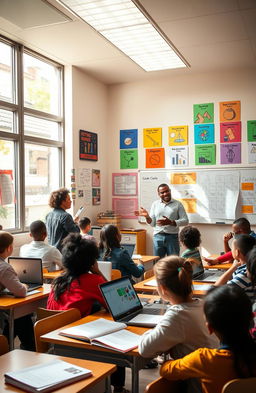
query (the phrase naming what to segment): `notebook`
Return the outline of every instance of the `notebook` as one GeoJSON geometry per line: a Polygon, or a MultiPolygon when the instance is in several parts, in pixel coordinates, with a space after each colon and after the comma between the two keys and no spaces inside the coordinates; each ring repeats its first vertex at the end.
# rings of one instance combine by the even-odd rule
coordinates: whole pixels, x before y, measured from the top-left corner
{"type": "Polygon", "coordinates": [[[112,262],[106,261],[98,261],[98,265],[99,269],[103,275],[104,275],[106,279],[110,281],[111,280],[112,268],[112,262]]]}
{"type": "Polygon", "coordinates": [[[43,284],[42,258],[33,258],[13,257],[9,257],[8,260],[9,263],[13,268],[17,274],[20,281],[28,286],[28,291],[41,287],[43,284]]]}
{"type": "Polygon", "coordinates": [[[128,251],[130,257],[132,258],[134,252],[135,246],[135,244],[121,244],[121,245],[124,249],[128,251]]]}
{"type": "Polygon", "coordinates": [[[106,302],[110,313],[115,321],[126,323],[128,325],[135,326],[154,327],[160,321],[166,310],[167,306],[164,304],[147,304],[143,306],[135,290],[129,277],[122,277],[122,278],[105,283],[99,285],[100,290],[106,302]]]}
{"type": "Polygon", "coordinates": [[[205,282],[211,282],[215,283],[218,279],[223,273],[223,271],[215,269],[210,269],[206,271],[205,270],[201,260],[199,264],[194,264],[192,265],[193,269],[193,274],[192,272],[193,279],[194,281],[205,282]]]}

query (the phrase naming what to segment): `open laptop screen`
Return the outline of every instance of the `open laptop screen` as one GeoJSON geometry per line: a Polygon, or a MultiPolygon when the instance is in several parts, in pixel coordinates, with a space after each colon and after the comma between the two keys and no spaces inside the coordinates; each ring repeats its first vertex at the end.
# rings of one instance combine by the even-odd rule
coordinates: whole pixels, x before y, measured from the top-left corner
{"type": "Polygon", "coordinates": [[[102,294],[114,319],[120,319],[138,310],[142,309],[142,305],[134,289],[130,279],[127,277],[123,277],[116,280],[101,284],[99,286],[102,294]]]}
{"type": "Polygon", "coordinates": [[[131,258],[132,258],[132,256],[134,252],[135,246],[135,244],[121,244],[122,247],[127,250],[131,258]]]}
{"type": "Polygon", "coordinates": [[[34,284],[43,285],[42,261],[42,259],[38,258],[33,258],[13,257],[9,257],[8,260],[9,263],[13,268],[17,274],[19,279],[22,283],[29,284],[34,284]]]}
{"type": "Polygon", "coordinates": [[[192,266],[193,270],[192,275],[193,279],[196,279],[196,277],[204,273],[204,268],[202,263],[203,262],[198,260],[199,263],[197,264],[193,263],[192,266]]]}

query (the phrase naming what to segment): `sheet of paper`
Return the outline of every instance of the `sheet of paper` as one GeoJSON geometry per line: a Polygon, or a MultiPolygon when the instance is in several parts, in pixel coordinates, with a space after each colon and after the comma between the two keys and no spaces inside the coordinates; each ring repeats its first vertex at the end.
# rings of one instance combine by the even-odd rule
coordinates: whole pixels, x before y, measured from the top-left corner
{"type": "Polygon", "coordinates": [[[157,285],[156,279],[153,279],[149,281],[144,284],[144,285],[148,286],[152,286],[156,287],[157,285]]]}
{"type": "Polygon", "coordinates": [[[205,291],[209,290],[212,286],[211,284],[201,284],[203,285],[198,284],[194,284],[193,286],[194,290],[198,290],[205,291]]]}
{"type": "Polygon", "coordinates": [[[156,325],[163,317],[163,315],[159,315],[143,314],[138,314],[138,315],[130,320],[129,323],[134,323],[145,324],[145,326],[150,325],[156,325]]]}
{"type": "Polygon", "coordinates": [[[113,333],[99,337],[95,340],[93,340],[93,343],[97,344],[97,342],[111,348],[116,349],[120,351],[125,352],[137,347],[139,343],[140,339],[140,335],[134,333],[128,330],[124,329],[113,333]]]}

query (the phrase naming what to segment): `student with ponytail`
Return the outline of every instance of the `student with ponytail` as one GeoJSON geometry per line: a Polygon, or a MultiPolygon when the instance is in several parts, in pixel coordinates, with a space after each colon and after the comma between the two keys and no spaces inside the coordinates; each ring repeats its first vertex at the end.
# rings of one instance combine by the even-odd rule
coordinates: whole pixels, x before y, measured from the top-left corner
{"type": "Polygon", "coordinates": [[[169,380],[192,378],[200,378],[203,392],[206,393],[221,393],[223,386],[229,381],[236,378],[256,377],[256,345],[249,333],[249,328],[252,317],[252,306],[248,297],[242,289],[233,285],[211,288],[206,297],[204,307],[204,311],[208,328],[210,334],[215,333],[220,340],[220,345],[217,349],[201,348],[186,356],[182,359],[167,361],[161,368],[160,375],[169,380]]]}

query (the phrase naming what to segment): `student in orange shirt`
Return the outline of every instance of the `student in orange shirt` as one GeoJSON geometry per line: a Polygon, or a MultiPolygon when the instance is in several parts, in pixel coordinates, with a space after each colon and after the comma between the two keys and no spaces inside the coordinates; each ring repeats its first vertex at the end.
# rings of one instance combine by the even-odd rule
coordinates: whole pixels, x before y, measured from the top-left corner
{"type": "Polygon", "coordinates": [[[254,377],[256,376],[256,345],[249,333],[249,328],[252,317],[252,307],[249,298],[241,288],[232,285],[212,288],[208,293],[205,300],[204,311],[208,328],[210,334],[214,333],[219,337],[221,344],[218,349],[201,348],[180,359],[168,361],[164,363],[160,370],[160,375],[169,380],[177,380],[191,378],[199,378],[201,381],[203,393],[221,393],[223,386],[232,379],[254,377]]]}

